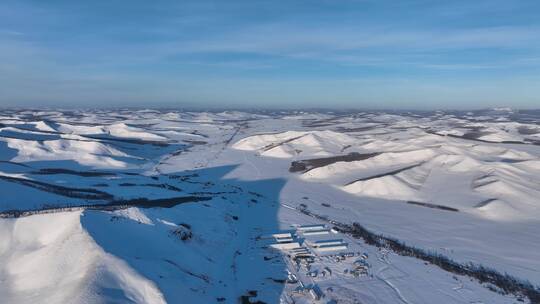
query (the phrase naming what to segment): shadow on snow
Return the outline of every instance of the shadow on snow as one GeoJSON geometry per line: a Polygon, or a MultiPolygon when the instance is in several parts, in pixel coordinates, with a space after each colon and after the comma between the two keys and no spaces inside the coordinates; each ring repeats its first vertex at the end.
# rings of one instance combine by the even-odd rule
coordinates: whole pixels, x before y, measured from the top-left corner
{"type": "MultiPolygon", "coordinates": [[[[280,255],[265,248],[255,240],[259,235],[279,230],[277,215],[279,207],[279,194],[285,183],[283,179],[248,181],[224,178],[237,166],[224,166],[177,173],[181,187],[183,183],[198,183],[202,191],[212,195],[212,201],[182,204],[168,209],[161,208],[139,209],[136,215],[126,217],[115,213],[86,210],[81,219],[82,225],[100,246],[109,253],[125,261],[139,273],[154,282],[163,294],[168,303],[210,303],[215,302],[236,303],[240,300],[253,302],[278,303],[286,275],[286,267],[280,255]]],[[[104,295],[118,299],[118,291],[104,290],[104,295]]]]}

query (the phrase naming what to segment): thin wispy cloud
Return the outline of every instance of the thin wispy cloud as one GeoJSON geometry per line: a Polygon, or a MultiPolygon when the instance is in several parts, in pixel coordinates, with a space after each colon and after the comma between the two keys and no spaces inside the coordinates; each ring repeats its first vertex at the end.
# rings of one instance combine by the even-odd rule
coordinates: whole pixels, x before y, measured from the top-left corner
{"type": "Polygon", "coordinates": [[[398,47],[406,49],[421,49],[426,50],[449,49],[494,48],[509,48],[527,46],[532,47],[540,45],[536,39],[540,34],[540,28],[508,27],[493,27],[453,30],[403,30],[395,29],[335,28],[313,29],[279,25],[271,25],[249,30],[240,33],[236,32],[225,34],[221,37],[197,40],[182,45],[189,48],[184,51],[219,51],[277,53],[283,53],[313,49],[338,51],[343,50],[360,50],[368,48],[385,47],[398,47]]]}
{"type": "MultiPolygon", "coordinates": [[[[210,100],[210,89],[237,100],[251,101],[264,98],[261,94],[270,87],[279,91],[280,80],[298,83],[300,87],[287,90],[302,92],[310,90],[309,83],[334,82],[363,79],[378,84],[381,80],[388,84],[409,80],[416,84],[430,82],[436,87],[438,82],[454,83],[457,76],[480,89],[493,81],[499,82],[509,77],[516,79],[533,79],[540,71],[540,21],[536,20],[534,12],[540,5],[533,1],[455,1],[442,3],[438,1],[312,1],[288,3],[273,3],[261,1],[236,1],[226,2],[198,1],[166,2],[158,4],[143,1],[121,2],[96,1],[91,3],[24,1],[8,1],[0,5],[0,71],[2,80],[0,98],[4,102],[20,100],[28,101],[36,97],[25,88],[45,88],[56,93],[42,97],[51,101],[68,91],[72,100],[85,100],[93,94],[104,100],[112,96],[130,96],[130,89],[140,97],[170,102],[186,99],[210,100]],[[242,97],[241,81],[262,88],[242,97]],[[82,94],[68,88],[65,83],[81,88],[82,94]]],[[[347,100],[362,99],[362,94],[351,85],[338,90],[352,94],[347,100]]],[[[418,92],[427,92],[412,86],[401,94],[418,97],[418,92]]],[[[279,97],[291,102],[302,99],[300,92],[279,97]]],[[[425,94],[421,99],[428,103],[432,97],[425,94]]],[[[378,85],[382,91],[388,92],[388,86],[378,85]]],[[[540,91],[529,89],[531,96],[540,91]]]]}

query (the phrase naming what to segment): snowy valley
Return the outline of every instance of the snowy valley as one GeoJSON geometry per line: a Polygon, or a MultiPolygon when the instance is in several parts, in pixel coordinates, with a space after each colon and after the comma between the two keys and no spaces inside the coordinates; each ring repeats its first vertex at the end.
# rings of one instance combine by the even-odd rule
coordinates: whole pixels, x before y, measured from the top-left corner
{"type": "Polygon", "coordinates": [[[494,109],[470,112],[448,111],[421,112],[239,111],[207,112],[167,110],[25,110],[5,109],[0,111],[0,298],[2,303],[438,303],[540,303],[540,111],[519,111],[494,109]]]}

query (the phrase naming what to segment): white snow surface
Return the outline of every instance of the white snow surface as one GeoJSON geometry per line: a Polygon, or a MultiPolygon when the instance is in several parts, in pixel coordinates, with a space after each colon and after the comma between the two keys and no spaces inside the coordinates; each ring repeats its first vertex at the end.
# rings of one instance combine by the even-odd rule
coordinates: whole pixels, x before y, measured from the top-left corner
{"type": "MultiPolygon", "coordinates": [[[[280,283],[287,273],[286,257],[259,245],[257,236],[291,229],[292,225],[322,223],[294,209],[303,208],[337,222],[350,224],[356,221],[371,231],[428,251],[438,253],[461,263],[474,263],[540,286],[540,144],[531,133],[540,121],[520,120],[516,113],[498,109],[472,113],[436,112],[428,114],[372,112],[368,113],[268,112],[193,112],[146,110],[42,111],[0,110],[0,298],[3,303],[237,303],[252,290],[258,293],[250,299],[273,303],[290,303],[293,285],[280,283]],[[290,170],[293,162],[309,164],[304,170],[290,170]],[[202,200],[176,204],[184,197],[206,197],[202,200]],[[351,155],[367,155],[360,159],[346,159],[351,155]]],[[[338,275],[313,279],[326,293],[324,303],[366,303],[517,303],[516,297],[493,292],[475,280],[453,274],[414,258],[388,254],[357,239],[348,239],[352,246],[370,254],[373,278],[367,280],[347,279],[342,264],[327,263],[338,275]]],[[[298,303],[310,303],[302,297],[298,303]]]]}
{"type": "Polygon", "coordinates": [[[67,212],[0,221],[0,275],[1,279],[0,290],[3,303],[99,303],[108,302],[165,303],[163,296],[155,284],[140,275],[123,261],[108,253],[98,246],[83,228],[80,221],[81,212],[67,212]]]}

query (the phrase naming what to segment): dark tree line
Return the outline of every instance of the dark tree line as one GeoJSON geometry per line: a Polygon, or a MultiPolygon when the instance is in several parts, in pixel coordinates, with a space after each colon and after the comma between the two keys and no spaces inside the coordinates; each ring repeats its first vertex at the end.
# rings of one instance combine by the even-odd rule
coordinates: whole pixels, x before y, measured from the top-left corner
{"type": "Polygon", "coordinates": [[[336,225],[335,229],[341,232],[349,234],[356,238],[360,238],[370,245],[387,248],[400,255],[413,257],[437,266],[442,269],[449,272],[460,275],[467,276],[477,279],[481,283],[489,283],[500,289],[498,291],[504,294],[513,294],[517,296],[525,296],[533,303],[540,303],[540,290],[531,283],[514,277],[506,273],[502,273],[496,270],[479,265],[475,265],[471,263],[462,264],[434,251],[430,251],[407,245],[401,241],[373,233],[358,223],[353,223],[352,225],[342,224],[336,225]]]}
{"type": "Polygon", "coordinates": [[[307,208],[303,206],[297,209],[305,214],[333,224],[335,230],[352,236],[362,240],[369,245],[375,246],[379,248],[388,248],[397,254],[416,258],[437,266],[446,271],[459,275],[467,276],[475,279],[482,283],[487,283],[498,288],[498,290],[490,288],[503,294],[513,294],[519,298],[526,297],[534,304],[540,304],[540,289],[528,281],[519,279],[506,273],[502,273],[494,269],[489,268],[471,263],[460,263],[434,251],[430,251],[408,245],[398,240],[371,232],[360,224],[356,222],[351,225],[330,220],[325,216],[321,216],[311,212],[307,208]]]}

